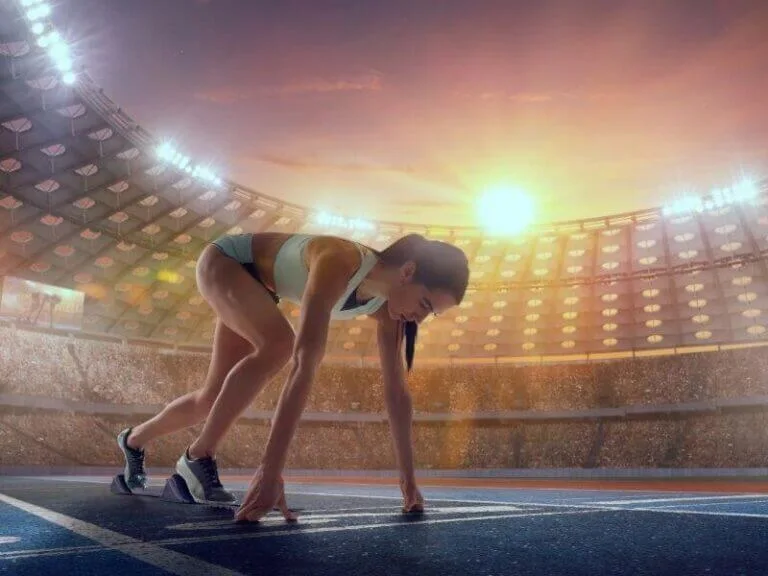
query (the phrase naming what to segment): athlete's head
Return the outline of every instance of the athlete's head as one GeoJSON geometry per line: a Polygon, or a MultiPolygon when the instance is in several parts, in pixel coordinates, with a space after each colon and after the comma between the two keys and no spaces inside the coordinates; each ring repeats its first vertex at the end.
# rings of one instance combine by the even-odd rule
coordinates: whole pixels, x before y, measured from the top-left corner
{"type": "Polygon", "coordinates": [[[391,317],[402,321],[405,325],[406,347],[406,357],[409,370],[412,365],[418,324],[430,313],[439,314],[462,302],[468,283],[469,271],[467,256],[461,250],[450,244],[438,241],[430,241],[416,233],[402,237],[377,255],[383,264],[395,271],[387,302],[388,310],[391,317]]]}

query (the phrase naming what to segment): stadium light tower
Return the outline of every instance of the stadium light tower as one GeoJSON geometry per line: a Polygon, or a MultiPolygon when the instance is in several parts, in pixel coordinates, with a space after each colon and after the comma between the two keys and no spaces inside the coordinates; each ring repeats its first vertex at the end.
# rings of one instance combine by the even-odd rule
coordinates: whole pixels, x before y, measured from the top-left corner
{"type": "Polygon", "coordinates": [[[489,234],[494,235],[507,236],[522,233],[535,219],[535,205],[533,199],[520,188],[500,185],[489,189],[478,199],[477,211],[480,222],[489,234]]]}
{"type": "Polygon", "coordinates": [[[370,232],[375,231],[376,225],[371,221],[359,218],[349,218],[325,211],[321,211],[314,216],[314,221],[319,225],[331,228],[337,227],[357,231],[365,231],[370,232]]]}
{"type": "Polygon", "coordinates": [[[35,37],[37,45],[45,50],[55,66],[61,74],[61,79],[64,84],[73,85],[77,79],[77,73],[73,70],[74,62],[69,47],[55,28],[49,18],[52,12],[51,5],[42,0],[20,0],[20,7],[27,20],[29,29],[35,37]]]}
{"type": "Polygon", "coordinates": [[[171,164],[180,171],[186,172],[193,177],[206,183],[217,187],[221,187],[225,184],[222,180],[210,167],[199,164],[195,165],[189,157],[185,156],[177,151],[172,143],[168,142],[164,142],[156,147],[156,152],[157,156],[161,161],[171,164]]]}
{"type": "Polygon", "coordinates": [[[754,201],[760,194],[760,188],[756,180],[751,177],[745,177],[730,186],[721,189],[715,188],[708,194],[704,196],[698,196],[688,193],[677,198],[668,204],[662,207],[662,215],[669,216],[696,212],[700,213],[721,208],[728,205],[739,203],[745,204],[754,201]]]}

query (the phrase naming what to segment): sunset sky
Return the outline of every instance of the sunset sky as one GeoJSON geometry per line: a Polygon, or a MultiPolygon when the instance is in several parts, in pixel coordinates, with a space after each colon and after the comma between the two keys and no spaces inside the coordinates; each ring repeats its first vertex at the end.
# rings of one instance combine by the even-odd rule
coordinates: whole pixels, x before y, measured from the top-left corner
{"type": "Polygon", "coordinates": [[[193,157],[213,160],[225,176],[266,194],[355,217],[448,225],[475,225],[474,203],[485,188],[503,183],[524,188],[537,200],[539,221],[564,220],[659,206],[687,188],[696,192],[726,184],[741,173],[766,177],[768,168],[768,0],[466,0],[301,0],[66,0],[57,7],[53,19],[74,42],[76,55],[107,94],[154,135],[169,137],[193,157]]]}

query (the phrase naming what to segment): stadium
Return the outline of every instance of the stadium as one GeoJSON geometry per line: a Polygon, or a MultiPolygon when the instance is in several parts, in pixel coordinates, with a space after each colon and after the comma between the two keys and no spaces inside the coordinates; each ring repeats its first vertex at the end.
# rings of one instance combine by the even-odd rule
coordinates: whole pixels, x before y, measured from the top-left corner
{"type": "MultiPolygon", "coordinates": [[[[0,566],[16,574],[126,572],[151,567],[153,573],[255,573],[266,566],[280,573],[394,572],[487,573],[763,573],[768,557],[756,545],[768,516],[765,478],[768,468],[767,312],[768,308],[768,181],[755,176],[639,211],[534,225],[510,237],[482,227],[453,227],[367,220],[289,202],[233,182],[133,120],[69,55],[44,2],[0,0],[0,260],[0,507],[0,566]],[[114,440],[119,430],[143,421],[205,380],[216,318],[196,288],[195,267],[200,250],[221,234],[272,232],[335,235],[379,249],[410,233],[451,243],[466,252],[472,274],[462,305],[422,324],[408,387],[413,398],[414,457],[427,502],[426,526],[397,520],[397,466],[389,435],[374,321],[366,316],[331,324],[325,356],[289,454],[286,476],[289,503],[307,511],[307,534],[293,536],[276,521],[250,531],[223,532],[223,511],[159,503],[135,505],[146,539],[122,525],[134,501],[109,494],[109,481],[124,465],[114,440]],[[299,565],[281,567],[290,539],[298,539],[299,565]],[[419,556],[399,555],[401,537],[417,540],[419,556]],[[357,510],[361,518],[344,519],[314,509],[357,510]],[[381,524],[359,524],[377,503],[381,524]],[[380,548],[363,559],[361,534],[380,548]],[[484,530],[497,555],[472,538],[484,530]],[[316,561],[309,550],[331,546],[316,561]],[[210,548],[192,553],[194,538],[210,548]],[[593,557],[579,548],[592,538],[593,557]],[[258,548],[255,559],[235,558],[258,548]],[[658,533],[675,552],[653,540],[658,533]]],[[[266,442],[287,369],[275,378],[231,431],[217,457],[224,479],[244,490],[266,442]]],[[[158,489],[198,428],[171,435],[153,446],[148,462],[150,476],[158,489]]],[[[298,306],[281,302],[280,308],[296,328],[300,317],[298,306]]]]}

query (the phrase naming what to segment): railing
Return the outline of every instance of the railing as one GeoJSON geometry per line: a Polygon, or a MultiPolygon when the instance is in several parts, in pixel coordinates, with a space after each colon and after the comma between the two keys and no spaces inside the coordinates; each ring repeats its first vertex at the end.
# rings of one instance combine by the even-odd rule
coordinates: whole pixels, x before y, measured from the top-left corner
{"type": "MultiPolygon", "coordinates": [[[[768,409],[768,395],[740,398],[733,398],[674,404],[631,406],[582,410],[557,410],[551,411],[525,410],[466,412],[414,413],[413,420],[417,423],[444,423],[455,422],[481,424],[528,421],[547,421],[656,418],[660,416],[738,411],[750,409],[768,409]]],[[[43,412],[59,412],[103,416],[147,416],[157,414],[165,405],[145,405],[83,402],[37,396],[10,394],[0,394],[0,411],[43,412]]],[[[302,416],[302,421],[314,423],[379,423],[388,421],[386,413],[359,413],[305,412],[302,416]]],[[[270,421],[273,415],[272,411],[247,410],[243,417],[246,421],[270,421]]]]}

